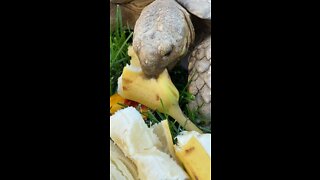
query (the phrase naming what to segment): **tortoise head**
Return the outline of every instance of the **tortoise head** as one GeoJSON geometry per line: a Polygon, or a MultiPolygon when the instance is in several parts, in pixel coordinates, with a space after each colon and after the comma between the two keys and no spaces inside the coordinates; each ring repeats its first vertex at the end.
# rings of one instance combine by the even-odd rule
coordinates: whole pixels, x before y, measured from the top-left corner
{"type": "Polygon", "coordinates": [[[194,40],[194,29],[188,12],[173,0],[168,1],[158,0],[145,7],[135,25],[133,39],[133,48],[139,58],[142,69],[145,75],[151,77],[157,77],[164,69],[173,64],[175,64],[186,54],[189,47],[194,40]]]}

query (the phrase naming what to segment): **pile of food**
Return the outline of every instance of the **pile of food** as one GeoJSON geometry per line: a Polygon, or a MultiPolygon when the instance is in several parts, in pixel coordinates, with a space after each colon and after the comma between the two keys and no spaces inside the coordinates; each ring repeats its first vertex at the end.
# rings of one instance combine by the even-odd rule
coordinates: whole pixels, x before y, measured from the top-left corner
{"type": "Polygon", "coordinates": [[[211,2],[206,0],[143,0],[110,0],[111,19],[110,51],[110,178],[115,180],[122,179],[139,179],[143,180],[170,179],[211,179],[211,29],[211,2]],[[127,23],[127,29],[123,27],[122,22],[127,23]]]}
{"type": "Polygon", "coordinates": [[[149,128],[144,121],[140,113],[134,107],[128,107],[118,111],[110,118],[111,123],[110,136],[111,137],[110,144],[110,157],[111,179],[128,179],[132,180],[137,179],[148,179],[152,180],[161,179],[210,179],[211,175],[210,168],[211,157],[210,150],[211,134],[200,134],[194,131],[184,131],[177,137],[178,143],[173,145],[172,137],[170,131],[167,120],[163,120],[160,124],[156,124],[149,128]]]}

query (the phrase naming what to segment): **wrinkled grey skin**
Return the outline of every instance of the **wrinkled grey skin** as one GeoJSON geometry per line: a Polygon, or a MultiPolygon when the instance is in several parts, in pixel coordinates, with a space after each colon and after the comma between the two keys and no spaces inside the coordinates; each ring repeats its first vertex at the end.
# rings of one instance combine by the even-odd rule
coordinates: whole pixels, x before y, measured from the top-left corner
{"type": "MultiPolygon", "coordinates": [[[[185,9],[189,11],[194,15],[200,18],[202,21],[211,19],[211,0],[140,0],[110,0],[110,15],[111,27],[114,27],[115,21],[114,13],[115,13],[116,4],[119,4],[121,9],[123,24],[127,26],[127,23],[132,30],[134,26],[133,47],[139,58],[144,73],[150,77],[155,77],[162,72],[165,68],[172,69],[180,59],[184,57],[190,48],[192,44],[201,42],[203,38],[197,34],[197,42],[194,42],[195,38],[195,30],[193,26],[194,20],[191,23],[190,14],[185,9]]],[[[205,29],[203,25],[194,24],[201,28],[201,32],[205,29]]]]}
{"type": "Polygon", "coordinates": [[[150,77],[156,77],[166,68],[171,69],[187,52],[190,46],[194,41],[194,29],[190,18],[190,14],[181,6],[173,0],[156,0],[143,9],[135,25],[133,39],[133,50],[137,53],[144,74],[150,77]]]}

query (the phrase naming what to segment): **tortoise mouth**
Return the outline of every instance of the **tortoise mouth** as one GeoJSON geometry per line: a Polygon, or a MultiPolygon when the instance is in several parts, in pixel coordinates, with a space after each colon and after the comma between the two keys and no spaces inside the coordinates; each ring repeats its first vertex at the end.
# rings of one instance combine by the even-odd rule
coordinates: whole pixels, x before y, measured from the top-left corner
{"type": "Polygon", "coordinates": [[[144,62],[140,61],[141,66],[142,70],[146,77],[151,78],[157,78],[165,69],[167,67],[159,64],[145,64],[144,62]]]}

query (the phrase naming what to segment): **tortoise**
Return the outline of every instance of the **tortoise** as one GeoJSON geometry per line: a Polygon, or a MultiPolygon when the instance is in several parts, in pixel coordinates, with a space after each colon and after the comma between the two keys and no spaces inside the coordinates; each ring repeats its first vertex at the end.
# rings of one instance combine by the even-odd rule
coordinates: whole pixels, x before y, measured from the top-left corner
{"type": "Polygon", "coordinates": [[[188,87],[188,91],[195,96],[195,100],[187,105],[192,109],[199,108],[199,111],[206,123],[206,126],[211,128],[211,0],[110,0],[110,16],[111,26],[115,25],[115,18],[114,13],[117,5],[119,5],[122,15],[122,21],[128,24],[130,28],[134,29],[133,40],[133,48],[139,58],[142,69],[145,75],[149,77],[156,77],[166,68],[170,70],[179,63],[185,68],[188,68],[189,74],[188,79],[191,81],[188,87]]]}

